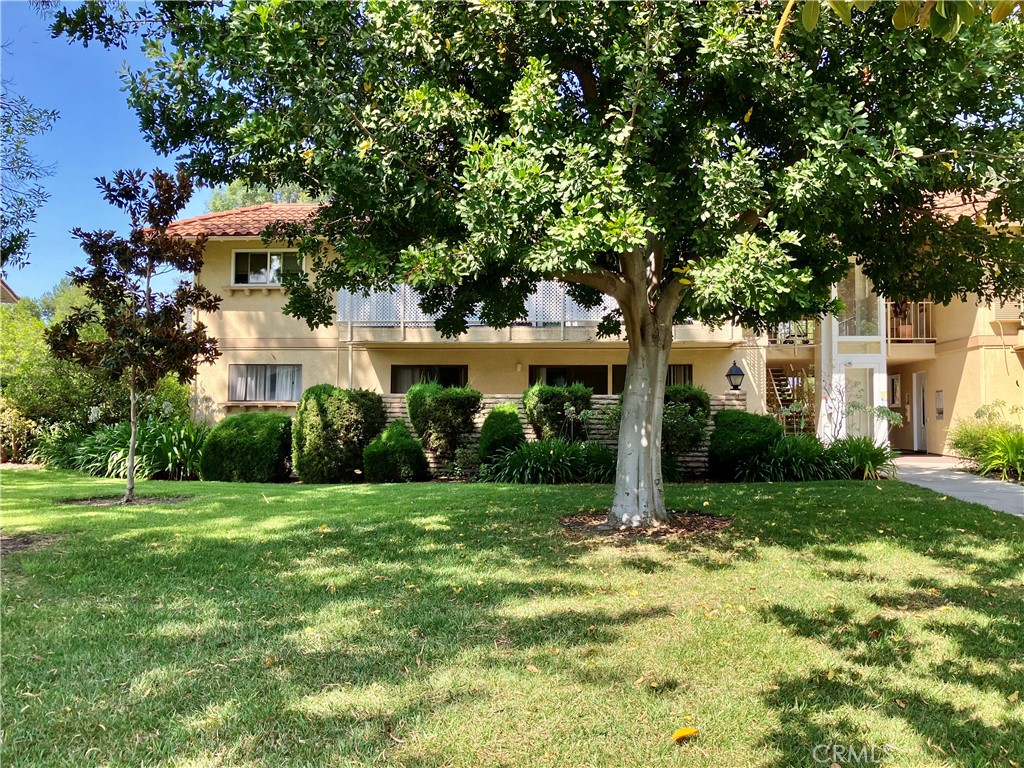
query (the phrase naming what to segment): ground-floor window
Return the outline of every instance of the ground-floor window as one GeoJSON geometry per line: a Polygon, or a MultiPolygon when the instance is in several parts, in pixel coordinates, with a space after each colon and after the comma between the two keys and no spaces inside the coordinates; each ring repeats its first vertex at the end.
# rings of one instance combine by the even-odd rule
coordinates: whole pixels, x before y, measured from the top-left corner
{"type": "Polygon", "coordinates": [[[603,395],[608,394],[608,369],[605,365],[537,366],[532,364],[529,368],[529,381],[531,385],[539,382],[554,386],[564,386],[576,383],[580,383],[592,389],[594,394],[603,395]]]}
{"type": "Polygon", "coordinates": [[[251,364],[229,365],[229,400],[234,402],[273,401],[295,402],[300,399],[302,392],[302,380],[301,365],[251,364]]]}
{"type": "Polygon", "coordinates": [[[416,383],[435,381],[445,387],[462,387],[468,385],[468,365],[391,365],[391,392],[397,394],[404,394],[416,383]]]}
{"type": "MultiPolygon", "coordinates": [[[[669,364],[666,376],[666,382],[667,386],[682,385],[693,385],[693,364],[669,364]]],[[[621,394],[625,387],[627,365],[612,365],[612,394],[621,394]]]]}

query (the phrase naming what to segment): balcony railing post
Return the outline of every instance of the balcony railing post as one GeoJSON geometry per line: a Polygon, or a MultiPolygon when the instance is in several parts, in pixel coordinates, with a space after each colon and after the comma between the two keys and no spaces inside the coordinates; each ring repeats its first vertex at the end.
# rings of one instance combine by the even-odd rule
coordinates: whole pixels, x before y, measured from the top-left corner
{"type": "Polygon", "coordinates": [[[560,284],[561,288],[561,320],[560,339],[564,341],[566,337],[567,303],[567,296],[566,289],[564,284],[560,284]]]}

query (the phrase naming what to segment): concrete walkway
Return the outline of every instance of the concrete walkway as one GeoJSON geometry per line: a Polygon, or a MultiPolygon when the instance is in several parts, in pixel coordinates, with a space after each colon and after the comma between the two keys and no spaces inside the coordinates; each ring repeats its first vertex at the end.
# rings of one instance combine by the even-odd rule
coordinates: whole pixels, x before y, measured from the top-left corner
{"type": "Polygon", "coordinates": [[[904,455],[897,459],[898,479],[954,498],[987,506],[995,510],[1024,517],[1024,485],[980,477],[959,469],[957,460],[949,457],[926,455],[904,455]]]}

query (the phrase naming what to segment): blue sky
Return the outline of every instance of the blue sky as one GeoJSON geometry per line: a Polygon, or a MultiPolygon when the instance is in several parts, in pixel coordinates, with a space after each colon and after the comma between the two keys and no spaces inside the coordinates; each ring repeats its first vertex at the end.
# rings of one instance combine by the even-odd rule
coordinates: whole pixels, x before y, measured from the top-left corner
{"type": "MultiPolygon", "coordinates": [[[[11,83],[12,91],[29,99],[36,106],[59,110],[60,117],[52,131],[36,139],[32,148],[39,161],[55,165],[54,174],[43,182],[51,197],[37,216],[28,267],[9,270],[7,281],[20,296],[36,297],[52,287],[73,267],[83,263],[82,253],[69,231],[74,227],[128,231],[125,216],[102,200],[93,178],[112,175],[119,168],[173,168],[175,159],[158,156],[142,137],[135,114],[128,107],[118,74],[126,60],[135,67],[146,61],[138,50],[106,50],[99,46],[70,45],[66,39],[51,39],[46,22],[27,2],[0,0],[0,38],[7,44],[1,62],[3,79],[11,83]]],[[[181,216],[195,215],[204,212],[210,192],[200,189],[181,216]]]]}

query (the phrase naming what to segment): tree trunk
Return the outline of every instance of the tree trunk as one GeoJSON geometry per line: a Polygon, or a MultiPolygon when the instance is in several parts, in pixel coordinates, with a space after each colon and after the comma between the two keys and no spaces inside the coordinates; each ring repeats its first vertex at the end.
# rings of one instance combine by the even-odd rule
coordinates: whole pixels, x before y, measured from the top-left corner
{"type": "Polygon", "coordinates": [[[616,485],[609,523],[620,526],[648,526],[665,522],[668,518],[664,498],[661,459],[662,423],[668,358],[671,347],[671,329],[652,341],[630,340],[625,387],[622,396],[622,414],[619,428],[616,485]]]}
{"type": "Polygon", "coordinates": [[[130,401],[130,417],[131,431],[127,463],[127,482],[125,494],[121,503],[130,504],[135,501],[135,462],[138,434],[138,423],[139,419],[138,406],[138,396],[136,388],[134,384],[129,387],[130,401]]]}

